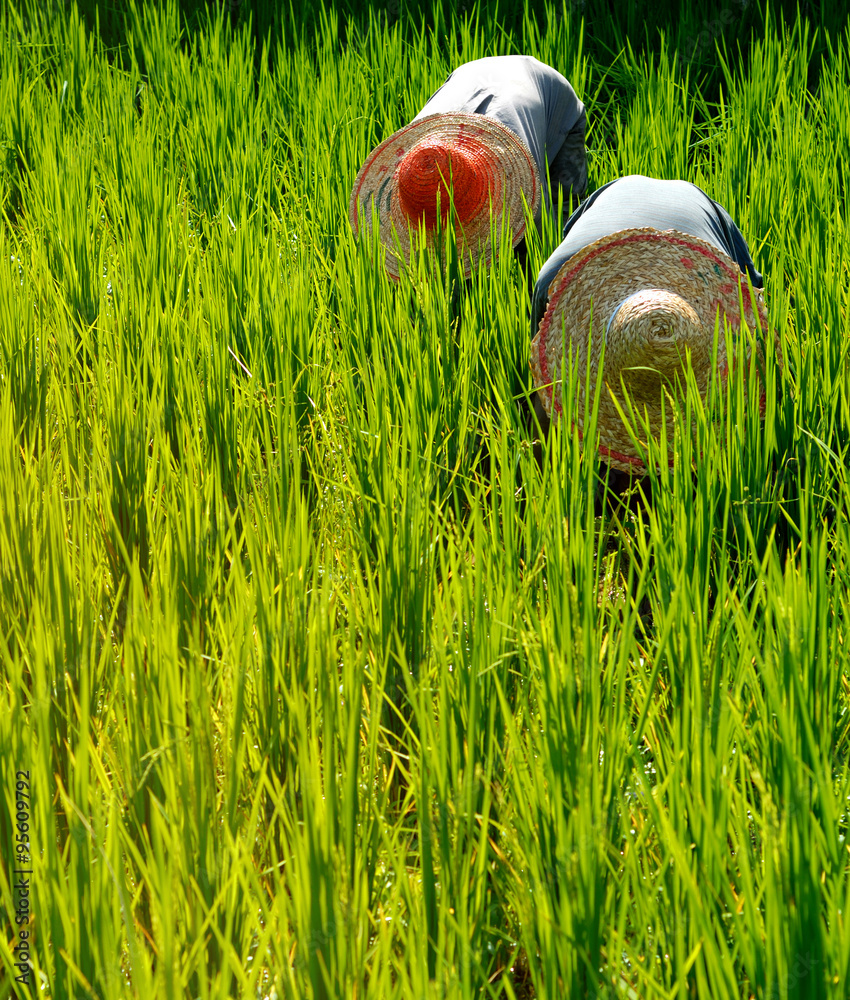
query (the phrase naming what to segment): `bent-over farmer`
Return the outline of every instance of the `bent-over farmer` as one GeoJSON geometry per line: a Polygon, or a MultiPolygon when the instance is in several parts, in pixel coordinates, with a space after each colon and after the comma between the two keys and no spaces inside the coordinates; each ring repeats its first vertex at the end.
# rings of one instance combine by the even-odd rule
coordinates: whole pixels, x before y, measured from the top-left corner
{"type": "MultiPolygon", "coordinates": [[[[726,210],[692,183],[631,175],[606,184],[591,195],[566,222],[563,241],[541,269],[532,297],[530,361],[537,395],[535,409],[550,418],[562,412],[561,370],[571,351],[578,378],[572,416],[574,426],[581,435],[586,374],[593,388],[602,363],[598,426],[600,456],[614,469],[641,476],[646,472],[613,400],[616,394],[622,406],[621,379],[640,415],[647,414],[653,427],[659,427],[664,389],[685,371],[685,357],[688,353],[701,393],[705,395],[710,381],[715,321],[719,309],[721,329],[717,353],[718,374],[724,379],[729,371],[722,325],[724,314],[733,331],[741,326],[739,293],[744,305],[743,319],[751,330],[768,331],[761,274],[755,268],[746,241],[726,210]]],[[[672,442],[672,416],[667,406],[668,440],[672,442]]]]}
{"type": "Polygon", "coordinates": [[[357,175],[348,207],[353,230],[371,226],[373,204],[376,210],[388,273],[397,278],[401,264],[392,230],[394,226],[403,257],[410,259],[410,230],[424,225],[427,243],[431,246],[438,219],[445,225],[449,208],[449,180],[452,190],[458,239],[465,276],[482,260],[488,263],[496,247],[491,246],[490,204],[498,212],[504,204],[514,248],[525,238],[524,197],[539,225],[542,211],[551,211],[562,191],[566,207],[586,191],[585,108],[561,73],[527,55],[482,58],[458,67],[409,124],[392,135],[372,151],[357,175]]]}

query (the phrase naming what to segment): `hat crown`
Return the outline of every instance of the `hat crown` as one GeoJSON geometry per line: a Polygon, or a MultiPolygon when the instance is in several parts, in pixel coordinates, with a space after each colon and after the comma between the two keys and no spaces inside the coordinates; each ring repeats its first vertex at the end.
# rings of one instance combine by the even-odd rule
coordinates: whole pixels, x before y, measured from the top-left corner
{"type": "Polygon", "coordinates": [[[398,279],[403,261],[409,261],[414,250],[413,231],[422,228],[426,247],[435,250],[440,214],[447,220],[452,203],[458,262],[466,278],[481,262],[488,263],[501,247],[501,239],[494,239],[492,206],[508,223],[511,245],[516,246],[526,233],[526,205],[536,219],[541,201],[541,185],[538,167],[526,143],[505,124],[482,113],[440,112],[417,118],[384,140],[370,153],[356,177],[349,201],[349,219],[355,234],[372,227],[375,214],[387,272],[394,279],[398,279]],[[413,150],[427,150],[427,139],[451,153],[445,182],[432,179],[423,199],[416,189],[418,154],[402,163],[413,150]],[[470,166],[470,182],[459,177],[465,166],[470,166]],[[447,184],[454,196],[448,197],[447,184]],[[401,169],[401,195],[398,187],[401,169]]]}
{"type": "Polygon", "coordinates": [[[711,358],[705,357],[706,331],[695,309],[684,297],[665,289],[652,288],[638,291],[621,302],[612,313],[606,332],[606,379],[613,387],[621,378],[634,397],[647,401],[661,392],[663,386],[684,373],[688,354],[700,383],[711,358]]]}
{"type": "Polygon", "coordinates": [[[407,217],[414,222],[423,220],[427,230],[435,228],[438,213],[445,224],[451,202],[450,185],[457,217],[462,224],[478,212],[489,195],[490,187],[486,173],[480,169],[475,157],[469,155],[459,142],[450,142],[437,138],[430,138],[417,143],[403,158],[399,164],[397,175],[397,193],[400,206],[407,217]]]}

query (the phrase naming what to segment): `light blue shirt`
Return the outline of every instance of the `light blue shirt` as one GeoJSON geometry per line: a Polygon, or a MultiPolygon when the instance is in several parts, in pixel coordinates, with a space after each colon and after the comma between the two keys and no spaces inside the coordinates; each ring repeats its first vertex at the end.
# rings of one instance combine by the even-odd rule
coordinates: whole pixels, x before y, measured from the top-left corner
{"type": "Polygon", "coordinates": [[[542,267],[533,291],[531,314],[531,337],[535,335],[548,303],[549,286],[564,263],[580,250],[599,239],[625,229],[650,227],[660,230],[674,229],[712,244],[737,262],[742,272],[748,273],[754,288],[763,287],[763,276],[756,270],[745,239],[727,211],[693,183],[679,180],[662,180],[639,175],[631,175],[612,181],[595,191],[565,222],[562,242],[542,267]]]}

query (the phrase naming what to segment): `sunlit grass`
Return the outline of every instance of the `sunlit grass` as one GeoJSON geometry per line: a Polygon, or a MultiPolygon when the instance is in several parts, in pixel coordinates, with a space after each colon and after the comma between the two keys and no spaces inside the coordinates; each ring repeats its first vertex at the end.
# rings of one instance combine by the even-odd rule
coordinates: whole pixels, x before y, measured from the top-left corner
{"type": "MultiPolygon", "coordinates": [[[[844,998],[850,968],[847,843],[850,544],[847,527],[850,37],[755,11],[694,44],[707,10],[696,6],[664,35],[572,6],[510,12],[434,6],[427,19],[315,7],[301,17],[267,5],[181,14],[174,4],[129,4],[97,9],[21,3],[0,13],[0,796],[1,997],[12,996],[14,775],[29,768],[33,785],[33,995],[57,997],[658,998],[844,998]],[[781,332],[785,366],[767,365],[765,419],[758,421],[758,382],[744,366],[703,405],[691,391],[675,422],[676,464],[653,463],[666,444],[649,441],[652,505],[634,512],[600,504],[599,465],[564,424],[555,427],[538,462],[527,412],[529,283],[509,253],[462,285],[422,255],[393,283],[374,263],[376,246],[353,240],[346,212],[351,183],[370,148],[413,116],[453,65],[484,54],[529,51],[566,73],[588,106],[591,189],[627,172],[691,179],[730,209],[765,275],[770,325],[781,332]]],[[[533,276],[559,240],[552,226],[529,238],[533,276]]]]}

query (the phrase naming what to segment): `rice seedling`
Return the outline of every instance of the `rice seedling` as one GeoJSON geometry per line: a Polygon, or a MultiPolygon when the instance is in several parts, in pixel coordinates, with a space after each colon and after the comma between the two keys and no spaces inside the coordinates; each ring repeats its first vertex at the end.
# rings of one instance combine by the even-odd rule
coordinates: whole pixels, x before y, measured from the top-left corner
{"type": "MultiPolygon", "coordinates": [[[[0,20],[0,997],[523,998],[845,998],[850,968],[848,605],[850,601],[847,172],[850,159],[850,33],[844,12],[659,2],[616,13],[607,5],[422,1],[288,5],[11,0],[0,20]],[[352,182],[369,149],[412,117],[458,62],[510,52],[530,52],[567,75],[587,105],[591,189],[628,172],[692,180],[731,210],[765,275],[770,330],[780,333],[782,364],[768,350],[763,419],[755,370],[743,363],[703,401],[687,379],[672,425],[676,461],[626,412],[649,458],[651,503],[603,504],[604,470],[563,418],[537,449],[529,403],[529,278],[509,252],[462,283],[451,238],[442,261],[416,254],[395,284],[377,263],[377,244],[354,238],[346,212],[352,182]]],[[[531,279],[559,240],[548,219],[527,245],[531,279]]],[[[593,441],[594,405],[589,401],[584,440],[593,441]]]]}

